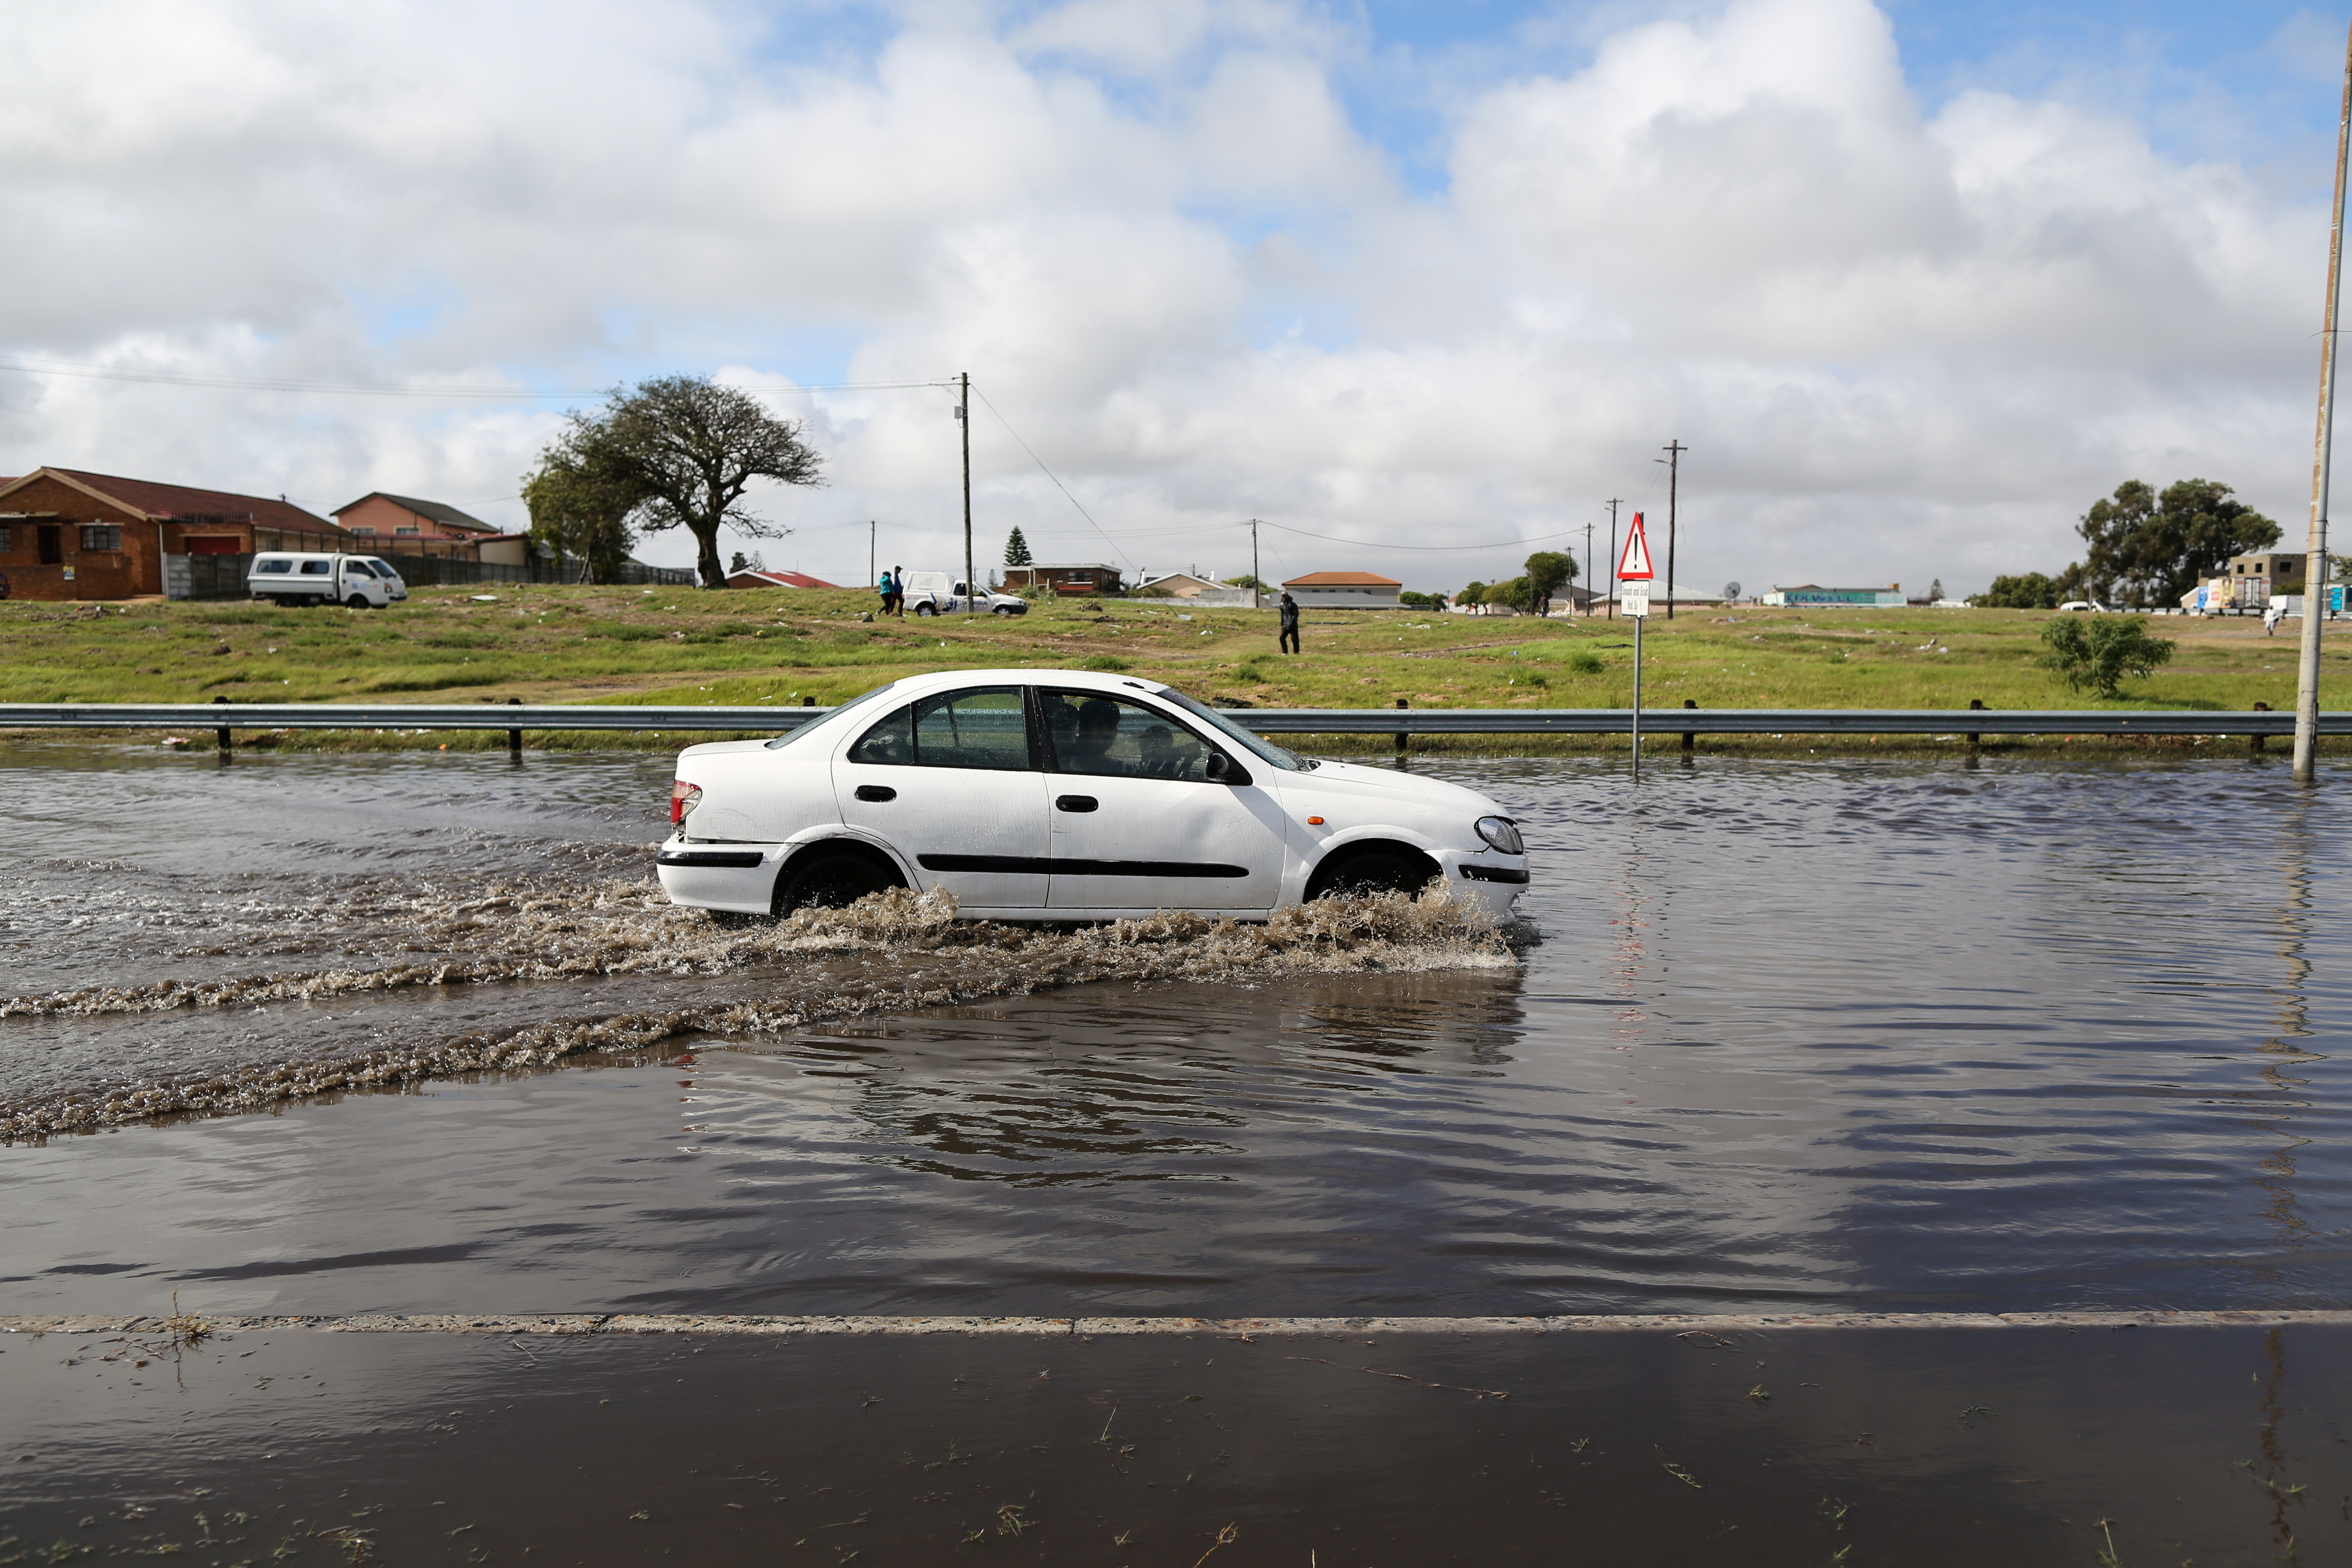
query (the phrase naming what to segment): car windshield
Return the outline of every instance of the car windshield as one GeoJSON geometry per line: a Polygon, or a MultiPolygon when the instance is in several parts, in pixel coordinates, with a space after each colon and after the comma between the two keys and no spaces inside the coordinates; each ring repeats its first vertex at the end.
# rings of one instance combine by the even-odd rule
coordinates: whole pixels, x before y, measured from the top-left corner
{"type": "Polygon", "coordinates": [[[364,562],[352,561],[345,563],[345,570],[348,574],[362,577],[373,578],[374,573],[364,562]]]}
{"type": "Polygon", "coordinates": [[[368,558],[368,564],[372,566],[379,576],[386,579],[396,580],[399,574],[385,562],[378,558],[368,558]]]}
{"type": "Polygon", "coordinates": [[[1313,768],[1314,763],[1239,726],[1223,714],[1172,689],[1165,689],[1157,694],[1205,722],[1260,759],[1283,771],[1301,771],[1313,768]]]}
{"type": "Polygon", "coordinates": [[[795,743],[820,731],[827,730],[845,715],[890,690],[898,683],[894,681],[871,689],[835,707],[824,716],[810,721],[783,735],[776,737],[763,743],[766,749],[780,749],[795,743]]]}

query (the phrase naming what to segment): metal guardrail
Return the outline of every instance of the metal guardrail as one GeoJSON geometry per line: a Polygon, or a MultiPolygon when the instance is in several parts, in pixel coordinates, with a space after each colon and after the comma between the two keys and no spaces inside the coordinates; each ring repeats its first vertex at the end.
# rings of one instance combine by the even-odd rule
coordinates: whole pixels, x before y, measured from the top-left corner
{"type": "MultiPolygon", "coordinates": [[[[830,712],[824,708],[452,704],[0,704],[0,729],[42,728],[241,730],[283,729],[710,731],[785,732],[830,712]]],[[[1644,709],[1641,727],[1650,734],[1878,734],[2290,735],[2294,726],[2293,711],[1991,710],[1644,709]]],[[[1225,716],[1245,728],[1265,734],[1622,734],[1632,729],[1633,710],[1448,709],[1223,709],[1225,716]]],[[[2352,736],[2352,710],[2320,713],[2319,733],[2352,736]]]]}

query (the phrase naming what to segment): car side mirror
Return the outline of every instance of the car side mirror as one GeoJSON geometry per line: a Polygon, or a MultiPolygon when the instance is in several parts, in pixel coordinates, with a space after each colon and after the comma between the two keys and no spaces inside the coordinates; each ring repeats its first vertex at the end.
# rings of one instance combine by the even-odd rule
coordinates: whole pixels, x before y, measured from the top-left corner
{"type": "Polygon", "coordinates": [[[1212,752],[1205,760],[1203,766],[1204,776],[1209,782],[1219,783],[1236,787],[1249,784],[1252,781],[1247,772],[1222,752],[1212,752]]]}

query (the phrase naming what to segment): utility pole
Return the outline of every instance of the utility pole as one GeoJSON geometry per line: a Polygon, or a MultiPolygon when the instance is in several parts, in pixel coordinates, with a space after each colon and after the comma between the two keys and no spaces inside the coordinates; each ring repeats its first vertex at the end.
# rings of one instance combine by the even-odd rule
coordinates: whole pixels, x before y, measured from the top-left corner
{"type": "Polygon", "coordinates": [[[2326,305],[2313,495],[2305,575],[2304,615],[2299,658],[2293,775],[2299,784],[2315,782],[2315,745],[2322,626],[2327,598],[2327,514],[2332,450],[2332,420],[2347,181],[2347,155],[2352,155],[2352,38],[2348,38],[2345,89],[2341,114],[2326,305]]]}
{"type": "Polygon", "coordinates": [[[1253,610],[1262,608],[1262,584],[1260,577],[1258,539],[1259,521],[1253,518],[1250,522],[1252,536],[1252,579],[1253,610]]]}
{"type": "Polygon", "coordinates": [[[1676,493],[1678,476],[1678,459],[1681,451],[1689,449],[1680,444],[1677,437],[1668,446],[1670,474],[1669,497],[1669,525],[1667,618],[1675,618],[1676,584],[1675,574],[1676,528],[1676,493]]]}
{"type": "MultiPolygon", "coordinates": [[[[1581,563],[1585,575],[1590,576],[1590,564],[1593,525],[1589,522],[1583,527],[1586,537],[1586,546],[1581,563]]],[[[1589,616],[1590,606],[1588,602],[1586,612],[1589,616]]],[[[1571,596],[1573,592],[1573,584],[1571,589],[1571,596]]]]}
{"type": "Polygon", "coordinates": [[[1616,574],[1619,556],[1618,546],[1618,510],[1622,502],[1621,498],[1611,498],[1607,503],[1611,509],[1612,521],[1611,525],[1612,545],[1610,555],[1611,565],[1609,604],[1609,617],[1614,619],[1617,612],[1618,581],[1616,574]]]}
{"type": "Polygon", "coordinates": [[[959,374],[960,401],[956,413],[961,427],[965,588],[965,613],[969,616],[974,612],[976,597],[972,577],[973,557],[972,546],[969,398],[970,394],[968,372],[959,374]]]}
{"type": "Polygon", "coordinates": [[[869,520],[869,568],[866,585],[870,589],[878,582],[876,551],[876,532],[877,525],[875,520],[869,520]]]}

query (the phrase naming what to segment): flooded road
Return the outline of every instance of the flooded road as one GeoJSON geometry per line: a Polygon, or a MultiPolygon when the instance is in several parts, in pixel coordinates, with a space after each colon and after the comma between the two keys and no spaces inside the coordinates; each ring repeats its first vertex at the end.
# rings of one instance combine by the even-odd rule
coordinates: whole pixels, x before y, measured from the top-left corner
{"type": "Polygon", "coordinates": [[[668,759],[304,756],[209,757],[37,748],[0,755],[16,808],[0,829],[0,1097],[26,1104],[142,1075],[203,1074],[300,1052],[383,1051],[621,1016],[671,1021],[640,1048],[579,1053],[562,1069],[478,1073],[0,1145],[0,1309],[28,1311],[259,1311],[633,1310],[794,1312],[1391,1313],[2342,1306],[2347,1300],[2347,1158],[2345,814],[2272,765],[1733,762],[1658,769],[1637,793],[1599,759],[1429,764],[1499,798],[1528,828],[1538,879],[1523,907],[1541,940],[1487,968],[1125,982],[737,1032],[700,1026],[788,985],[896,984],[953,962],[1015,973],[1023,954],[775,954],[657,907],[645,883],[668,759]],[[315,979],[512,960],[518,934],[548,978],[382,987],[315,979]],[[595,962],[561,973],[567,942],[595,962]]]}

